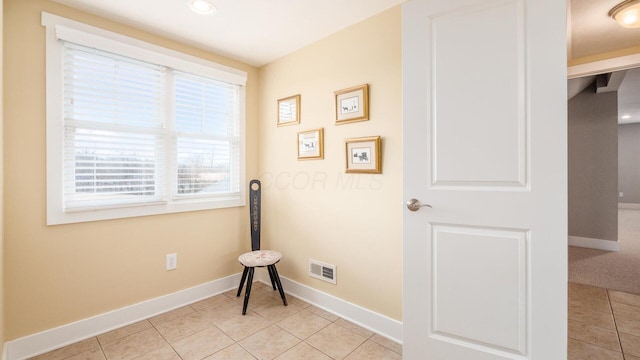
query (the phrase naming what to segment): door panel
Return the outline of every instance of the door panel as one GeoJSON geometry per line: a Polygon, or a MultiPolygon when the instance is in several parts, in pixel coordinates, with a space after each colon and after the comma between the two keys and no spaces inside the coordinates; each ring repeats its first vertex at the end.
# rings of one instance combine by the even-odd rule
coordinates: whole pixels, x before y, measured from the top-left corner
{"type": "Polygon", "coordinates": [[[433,106],[432,132],[434,148],[433,175],[434,185],[470,186],[475,189],[490,186],[521,186],[525,184],[526,154],[525,63],[523,40],[523,1],[517,0],[472,7],[463,10],[430,17],[433,44],[432,51],[432,84],[431,99],[433,106]],[[482,117],[488,113],[491,117],[482,117]],[[485,70],[476,71],[477,67],[485,70]]]}
{"type": "Polygon", "coordinates": [[[455,225],[432,224],[433,254],[432,258],[433,288],[433,333],[440,335],[444,338],[457,339],[472,347],[481,346],[524,354],[526,342],[526,276],[527,272],[526,249],[527,232],[506,229],[463,227],[455,225]]]}

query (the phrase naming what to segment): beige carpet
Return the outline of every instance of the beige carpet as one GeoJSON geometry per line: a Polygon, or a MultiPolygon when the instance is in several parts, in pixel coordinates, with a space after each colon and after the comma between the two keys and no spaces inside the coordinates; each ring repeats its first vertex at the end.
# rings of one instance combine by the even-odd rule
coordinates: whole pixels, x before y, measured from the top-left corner
{"type": "Polygon", "coordinates": [[[612,252],[569,246],[569,281],[610,289],[640,294],[640,210],[619,209],[619,232],[620,252],[612,252]]]}

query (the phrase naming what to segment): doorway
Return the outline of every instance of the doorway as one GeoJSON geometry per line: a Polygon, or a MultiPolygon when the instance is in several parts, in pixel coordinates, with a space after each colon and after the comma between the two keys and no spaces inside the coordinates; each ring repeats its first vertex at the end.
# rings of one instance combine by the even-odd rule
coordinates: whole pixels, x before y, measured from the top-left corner
{"type": "Polygon", "coordinates": [[[569,250],[569,281],[588,285],[640,294],[640,203],[640,164],[637,160],[640,156],[640,67],[569,80],[569,212],[569,245],[573,245],[569,250]]]}
{"type": "MultiPolygon", "coordinates": [[[[630,359],[640,357],[640,335],[634,317],[639,313],[640,305],[640,290],[640,249],[634,251],[633,247],[640,244],[640,210],[624,209],[625,205],[619,206],[619,199],[626,201],[633,201],[632,195],[619,182],[616,175],[615,182],[616,188],[607,195],[614,206],[613,211],[617,218],[613,223],[617,232],[615,242],[619,251],[609,251],[598,249],[570,247],[569,251],[568,350],[569,358],[593,358],[630,359]],[[596,286],[584,285],[580,283],[589,283],[596,286]],[[623,193],[621,199],[619,192],[623,193]]],[[[622,143],[631,126],[640,128],[640,124],[617,124],[623,115],[630,115],[634,112],[625,109],[624,96],[617,94],[613,97],[616,101],[615,114],[608,126],[613,128],[616,144],[614,148],[617,152],[615,159],[617,167],[615,175],[625,171],[624,156],[619,159],[620,152],[632,151],[622,143]]],[[[630,56],[568,69],[569,77],[576,77],[579,69],[585,74],[594,76],[584,81],[583,86],[588,87],[596,79],[595,74],[608,73],[620,69],[630,69],[638,65],[640,59],[636,56],[630,56]]],[[[621,83],[618,93],[628,91],[621,83]]],[[[640,143],[640,134],[632,144],[640,143]]],[[[626,74],[640,70],[629,70],[626,74]]],[[[627,80],[631,81],[634,76],[630,76],[627,80]]],[[[593,98],[592,93],[585,96],[593,98]]]]}

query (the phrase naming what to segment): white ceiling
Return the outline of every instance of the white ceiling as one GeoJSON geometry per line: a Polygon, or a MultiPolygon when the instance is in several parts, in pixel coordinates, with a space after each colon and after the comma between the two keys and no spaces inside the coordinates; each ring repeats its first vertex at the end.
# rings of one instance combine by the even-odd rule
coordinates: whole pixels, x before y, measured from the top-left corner
{"type": "Polygon", "coordinates": [[[154,33],[256,66],[263,65],[403,2],[405,0],[213,0],[218,12],[212,16],[198,15],[190,11],[186,0],[54,0],[54,1],[154,33]]]}

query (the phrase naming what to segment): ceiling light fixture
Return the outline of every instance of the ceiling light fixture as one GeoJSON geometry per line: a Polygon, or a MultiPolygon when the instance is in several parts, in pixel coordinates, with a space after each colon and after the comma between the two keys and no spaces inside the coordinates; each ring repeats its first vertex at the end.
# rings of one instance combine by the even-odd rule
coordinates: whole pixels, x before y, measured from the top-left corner
{"type": "Polygon", "coordinates": [[[216,12],[216,8],[211,1],[207,0],[189,0],[188,4],[190,9],[194,12],[198,14],[205,15],[211,15],[215,13],[216,12]]]}
{"type": "Polygon", "coordinates": [[[631,116],[627,114],[624,115],[623,116],[622,114],[621,119],[626,120],[631,118],[631,116]]]}
{"type": "Polygon", "coordinates": [[[624,27],[631,28],[635,28],[640,27],[640,0],[626,0],[619,4],[614,7],[610,10],[608,15],[617,21],[619,25],[624,27]]]}

